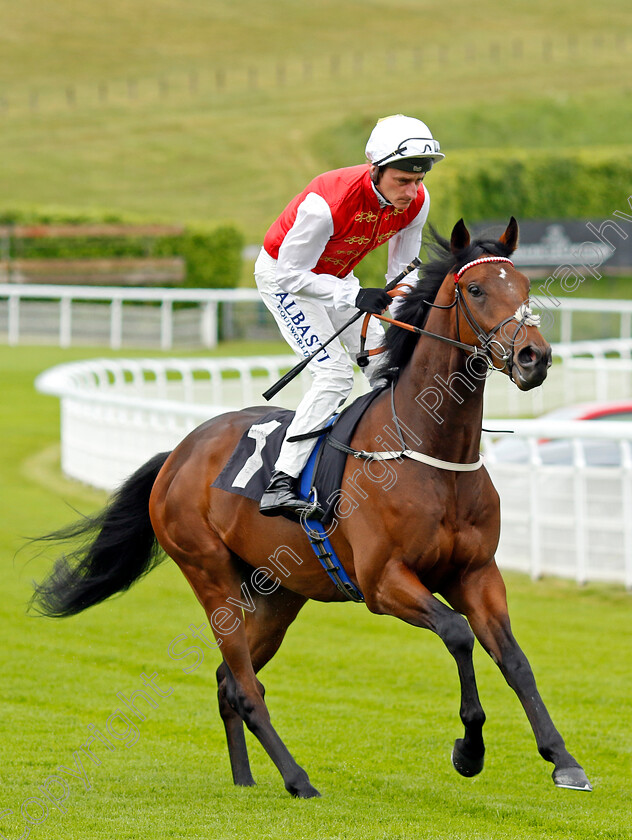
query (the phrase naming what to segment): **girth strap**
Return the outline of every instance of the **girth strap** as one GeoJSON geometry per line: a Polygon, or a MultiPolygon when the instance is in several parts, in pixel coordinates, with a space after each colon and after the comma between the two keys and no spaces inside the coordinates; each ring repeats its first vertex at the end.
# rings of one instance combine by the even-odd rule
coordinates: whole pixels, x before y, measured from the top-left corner
{"type": "MultiPolygon", "coordinates": [[[[301,520],[301,524],[319,561],[338,590],[348,599],[359,603],[364,602],[364,597],[359,589],[350,578],[339,560],[330,542],[324,525],[319,520],[311,519],[301,520]]],[[[322,440],[317,443],[300,478],[300,495],[308,501],[317,501],[317,492],[314,486],[314,479],[318,463],[323,451],[325,435],[333,428],[334,418],[330,418],[327,428],[321,430],[322,440]]]]}
{"type": "Polygon", "coordinates": [[[326,534],[324,527],[319,521],[309,520],[302,523],[316,556],[336,587],[347,599],[359,603],[364,602],[364,595],[351,580],[342,566],[326,534]]]}

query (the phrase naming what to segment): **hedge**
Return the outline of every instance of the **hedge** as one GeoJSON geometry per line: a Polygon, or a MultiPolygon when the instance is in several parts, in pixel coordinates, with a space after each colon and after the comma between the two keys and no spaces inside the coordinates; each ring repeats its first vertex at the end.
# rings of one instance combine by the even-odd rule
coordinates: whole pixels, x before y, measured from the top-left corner
{"type": "MultiPolygon", "coordinates": [[[[608,218],[617,208],[629,212],[628,196],[632,195],[632,147],[565,150],[553,153],[541,150],[467,151],[450,152],[432,171],[428,179],[431,202],[429,221],[443,235],[448,237],[456,221],[462,217],[469,226],[482,221],[508,221],[512,214],[520,221],[525,219],[608,218]]],[[[357,272],[364,285],[373,285],[383,282],[386,263],[386,245],[363,260],[357,272]]]]}
{"type": "MultiPolygon", "coordinates": [[[[552,106],[540,101],[528,102],[498,113],[493,119],[473,111],[463,111],[457,116],[439,111],[431,115],[429,124],[440,130],[445,157],[426,178],[432,199],[429,221],[446,236],[461,216],[469,224],[487,220],[506,220],[513,214],[518,219],[605,218],[625,204],[632,190],[632,141],[627,140],[624,130],[613,132],[620,142],[614,146],[598,145],[605,128],[594,127],[595,104],[580,100],[552,106]],[[513,147],[498,144],[499,119],[511,125],[516,118],[516,107],[520,118],[515,127],[517,134],[527,140],[525,118],[534,126],[541,125],[541,137],[532,137],[534,148],[526,143],[513,147]],[[459,147],[459,134],[472,144],[467,148],[459,147]],[[564,145],[565,138],[569,142],[584,141],[584,146],[564,145]],[[561,145],[553,145],[561,133],[561,145]]],[[[363,159],[363,149],[374,123],[374,118],[356,116],[345,120],[334,128],[321,129],[311,138],[314,155],[328,168],[360,163],[363,159]]],[[[613,103],[600,100],[597,109],[606,125],[617,118],[613,103]]]]}
{"type": "MultiPolygon", "coordinates": [[[[243,234],[233,225],[212,226],[186,225],[181,235],[150,238],[129,236],[22,239],[11,238],[12,256],[23,258],[84,258],[181,256],[186,260],[186,279],[183,286],[198,288],[232,288],[238,285],[242,270],[243,234]]],[[[128,225],[151,224],[156,220],[139,219],[106,212],[88,212],[61,209],[5,210],[0,210],[0,225],[55,224],[106,224],[128,225]]]]}
{"type": "Polygon", "coordinates": [[[632,191],[632,147],[580,149],[556,152],[519,150],[454,152],[433,171],[429,185],[432,197],[431,218],[435,226],[447,233],[461,216],[469,223],[495,219],[503,221],[513,215],[518,219],[607,218],[617,209],[626,206],[628,197],[632,191]]]}

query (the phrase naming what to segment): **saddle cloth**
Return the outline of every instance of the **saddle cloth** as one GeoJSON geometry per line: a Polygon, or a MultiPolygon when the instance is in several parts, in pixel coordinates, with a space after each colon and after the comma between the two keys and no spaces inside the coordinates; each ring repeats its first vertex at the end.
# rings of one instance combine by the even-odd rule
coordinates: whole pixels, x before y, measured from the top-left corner
{"type": "MultiPolygon", "coordinates": [[[[213,483],[214,487],[259,501],[268,484],[286,432],[295,413],[285,409],[276,408],[265,414],[245,431],[225,466],[213,483]]],[[[317,499],[326,512],[322,523],[326,524],[332,520],[337,496],[335,492],[340,489],[347,454],[330,446],[321,446],[316,461],[314,474],[309,482],[299,479],[299,486],[311,488],[311,497],[317,499]]],[[[327,434],[343,444],[349,445],[358,422],[369,405],[383,391],[379,388],[359,397],[330,421],[330,430],[327,434]]],[[[314,440],[315,447],[322,443],[322,435],[314,440]]],[[[306,470],[313,469],[311,457],[306,470]]]]}

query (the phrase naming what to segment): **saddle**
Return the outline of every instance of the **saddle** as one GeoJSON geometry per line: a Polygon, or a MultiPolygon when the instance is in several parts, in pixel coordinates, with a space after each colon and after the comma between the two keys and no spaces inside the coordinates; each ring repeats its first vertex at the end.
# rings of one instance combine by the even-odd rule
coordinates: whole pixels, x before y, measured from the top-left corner
{"type": "MultiPolygon", "coordinates": [[[[325,526],[331,522],[338,501],[346,459],[352,451],[349,446],[358,422],[368,407],[384,389],[376,389],[358,398],[340,413],[333,416],[325,427],[294,439],[315,438],[314,448],[298,481],[300,497],[310,501],[317,500],[325,512],[321,520],[310,519],[300,522],[319,561],[338,590],[349,600],[360,603],[364,601],[362,593],[349,577],[334,551],[325,526]]],[[[224,468],[211,486],[233,493],[245,496],[259,502],[268,484],[288,427],[295,413],[284,409],[272,409],[245,431],[224,468]]]]}
{"type": "MultiPolygon", "coordinates": [[[[332,520],[341,485],[343,472],[348,454],[343,447],[348,447],[358,422],[368,407],[383,390],[377,389],[359,397],[340,413],[333,416],[325,428],[307,434],[314,439],[314,448],[308,462],[299,479],[300,495],[304,498],[318,501],[325,512],[322,522],[325,526],[332,520]]],[[[212,486],[225,491],[247,497],[259,502],[268,484],[288,427],[295,413],[287,409],[275,408],[266,413],[244,432],[226,465],[216,478],[212,486]]]]}

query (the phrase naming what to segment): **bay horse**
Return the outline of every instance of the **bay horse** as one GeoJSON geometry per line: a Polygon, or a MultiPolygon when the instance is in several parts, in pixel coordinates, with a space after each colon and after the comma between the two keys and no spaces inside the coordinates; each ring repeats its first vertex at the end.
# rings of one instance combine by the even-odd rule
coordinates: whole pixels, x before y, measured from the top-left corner
{"type": "MultiPolygon", "coordinates": [[[[358,451],[384,450],[384,433],[389,428],[409,454],[390,461],[395,480],[387,491],[353,458],[347,458],[343,480],[352,478],[361,500],[340,516],[329,538],[342,565],[372,613],[390,615],[437,634],[455,659],[461,688],[460,714],[465,734],[454,743],[451,762],[460,774],[473,777],[483,769],[485,715],[479,699],[472,658],[475,637],[492,658],[524,707],[542,757],[554,765],[552,776],[556,786],[590,791],[587,775],[567,749],[538,692],[531,666],[512,634],[504,583],[494,558],[500,531],[499,497],[479,457],[484,385],[489,369],[502,370],[523,392],[543,383],[551,362],[551,350],[528,307],[529,281],[509,260],[518,242],[518,226],[513,216],[501,238],[472,240],[462,219],[455,225],[449,241],[437,236],[432,259],[422,268],[420,282],[402,302],[398,318],[415,332],[389,328],[384,370],[391,385],[374,399],[357,426],[350,445],[358,451]]],[[[217,671],[219,710],[224,723],[234,784],[253,786],[243,723],[262,744],[293,796],[306,798],[320,795],[273,728],[257,674],[278,650],[288,628],[308,599],[326,602],[345,600],[313,554],[303,523],[260,515],[257,502],[211,486],[245,431],[270,409],[255,407],[220,415],[196,428],[170,453],[158,454],[129,478],[101,514],[47,536],[54,540],[83,537],[82,547],[58,560],[50,575],[36,587],[32,600],[41,613],[57,617],[75,614],[127,588],[163,558],[160,548],[177,563],[205,611],[223,659],[217,671]]]]}

